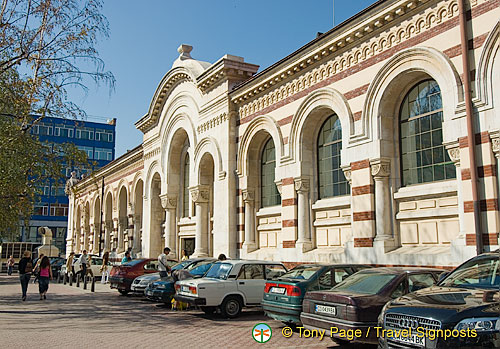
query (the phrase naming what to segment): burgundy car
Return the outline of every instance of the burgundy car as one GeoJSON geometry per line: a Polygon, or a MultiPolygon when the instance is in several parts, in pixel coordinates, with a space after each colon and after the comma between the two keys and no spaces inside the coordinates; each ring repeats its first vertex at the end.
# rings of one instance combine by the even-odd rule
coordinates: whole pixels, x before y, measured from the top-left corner
{"type": "MultiPolygon", "coordinates": [[[[121,265],[117,265],[113,267],[110,273],[109,281],[111,285],[111,288],[116,288],[123,296],[129,293],[131,289],[131,284],[136,277],[146,274],[158,272],[158,259],[136,259],[121,265]]],[[[168,265],[171,266],[178,262],[173,260],[168,260],[168,265]]]]}
{"type": "Polygon", "coordinates": [[[363,270],[351,276],[328,291],[316,291],[307,293],[303,303],[303,310],[300,319],[306,329],[326,329],[325,336],[330,336],[336,343],[359,342],[377,344],[377,335],[374,329],[377,325],[378,317],[384,305],[391,300],[411,292],[434,285],[443,270],[428,268],[415,268],[385,267],[363,270]],[[354,331],[359,329],[358,335],[353,335],[354,331]]]}

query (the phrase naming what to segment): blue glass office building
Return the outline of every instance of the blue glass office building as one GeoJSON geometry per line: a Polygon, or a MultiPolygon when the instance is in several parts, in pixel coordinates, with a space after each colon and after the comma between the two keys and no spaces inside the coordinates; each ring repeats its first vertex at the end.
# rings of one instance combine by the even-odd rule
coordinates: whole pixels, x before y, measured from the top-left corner
{"type": "Polygon", "coordinates": [[[86,152],[89,160],[88,166],[81,168],[73,168],[69,165],[64,168],[64,179],[59,182],[51,180],[40,186],[41,200],[35,204],[34,215],[30,218],[29,227],[21,226],[21,241],[41,243],[41,237],[38,232],[38,227],[49,227],[53,233],[53,242],[63,254],[65,250],[68,215],[68,198],[64,191],[66,179],[70,177],[73,170],[77,172],[77,177],[86,176],[91,172],[111,162],[115,157],[115,135],[116,119],[112,119],[105,122],[98,122],[47,117],[32,127],[31,133],[42,141],[57,143],[74,143],[77,147],[86,152]]]}

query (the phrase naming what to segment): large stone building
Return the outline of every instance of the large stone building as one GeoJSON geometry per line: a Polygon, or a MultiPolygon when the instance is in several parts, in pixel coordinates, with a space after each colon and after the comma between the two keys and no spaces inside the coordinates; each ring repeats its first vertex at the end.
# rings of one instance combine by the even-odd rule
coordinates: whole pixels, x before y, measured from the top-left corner
{"type": "Polygon", "coordinates": [[[383,265],[456,265],[476,252],[476,231],[481,231],[485,250],[498,248],[500,232],[498,166],[500,146],[500,0],[469,0],[461,13],[458,0],[387,0],[378,2],[263,71],[239,57],[227,55],[212,64],[192,59],[189,45],[179,47],[180,56],[160,82],[146,115],[135,124],[144,135],[142,144],[74,186],[71,198],[67,251],[98,250],[102,202],[102,247],[123,252],[130,246],[139,255],[156,257],[165,245],[177,253],[185,247],[197,256],[224,254],[234,258],[269,259],[288,262],[327,261],[367,263],[383,265]],[[473,123],[475,137],[468,137],[468,114],[473,123]],[[471,156],[475,156],[477,170],[470,171],[471,156]],[[468,48],[468,63],[461,53],[468,48]],[[469,63],[469,70],[465,75],[463,67],[469,63]]]}

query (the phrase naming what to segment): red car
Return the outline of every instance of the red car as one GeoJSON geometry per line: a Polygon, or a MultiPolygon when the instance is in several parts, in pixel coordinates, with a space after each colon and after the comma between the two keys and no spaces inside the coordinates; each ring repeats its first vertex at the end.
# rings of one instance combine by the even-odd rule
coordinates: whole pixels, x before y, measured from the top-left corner
{"type": "MultiPolygon", "coordinates": [[[[124,264],[113,266],[112,271],[111,269],[109,280],[112,289],[116,288],[123,296],[129,293],[131,289],[131,284],[136,277],[146,274],[158,272],[158,259],[136,259],[124,264]]],[[[174,260],[168,260],[168,265],[172,266],[178,262],[174,260]]]]}

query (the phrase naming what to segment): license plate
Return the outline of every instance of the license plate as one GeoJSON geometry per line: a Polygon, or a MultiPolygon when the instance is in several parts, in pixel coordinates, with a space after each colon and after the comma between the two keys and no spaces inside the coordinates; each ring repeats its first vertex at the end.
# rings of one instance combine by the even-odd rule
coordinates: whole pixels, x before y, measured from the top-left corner
{"type": "MultiPolygon", "coordinates": [[[[409,336],[408,334],[408,330],[403,332],[407,335],[403,335],[403,333],[399,334],[399,336],[391,338],[395,341],[399,342],[418,346],[425,347],[425,337],[423,336],[420,337],[416,335],[413,335],[409,336]]],[[[400,330],[395,330],[398,331],[400,330]]]]}
{"type": "Polygon", "coordinates": [[[182,286],[181,290],[183,291],[181,292],[185,292],[189,293],[190,292],[189,287],[190,286],[182,286]]]}
{"type": "Polygon", "coordinates": [[[336,309],[335,307],[320,305],[316,305],[315,307],[315,311],[318,313],[324,313],[332,315],[336,315],[336,309]]]}
{"type": "Polygon", "coordinates": [[[270,292],[271,293],[281,294],[285,294],[286,289],[285,288],[275,287],[271,287],[270,292]]]}

